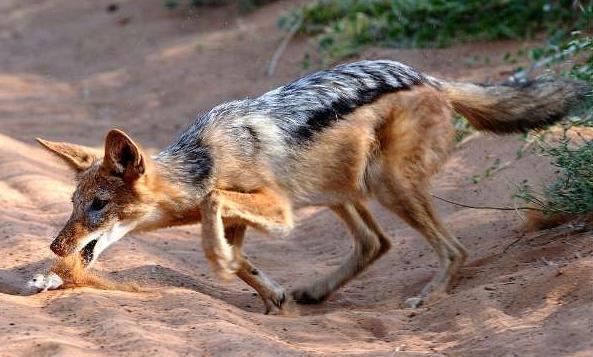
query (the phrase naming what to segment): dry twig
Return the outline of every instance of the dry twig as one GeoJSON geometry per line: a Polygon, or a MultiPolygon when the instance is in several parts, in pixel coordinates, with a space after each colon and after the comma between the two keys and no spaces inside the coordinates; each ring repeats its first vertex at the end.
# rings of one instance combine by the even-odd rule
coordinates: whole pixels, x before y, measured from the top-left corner
{"type": "Polygon", "coordinates": [[[300,28],[303,22],[302,16],[293,24],[293,25],[289,30],[286,35],[283,39],[279,46],[274,53],[270,62],[267,69],[267,74],[270,78],[274,74],[278,62],[281,56],[287,47],[290,41],[296,34],[300,28]]]}

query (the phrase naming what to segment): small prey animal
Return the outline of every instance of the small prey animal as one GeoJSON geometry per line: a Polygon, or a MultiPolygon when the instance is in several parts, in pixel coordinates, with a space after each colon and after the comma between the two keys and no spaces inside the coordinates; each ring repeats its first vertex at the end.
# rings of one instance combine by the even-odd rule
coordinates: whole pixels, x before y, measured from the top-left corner
{"type": "Polygon", "coordinates": [[[354,245],[350,253],[336,270],[291,292],[298,303],[320,303],[386,253],[392,245],[364,204],[371,197],[417,230],[434,250],[440,261],[440,269],[433,278],[417,295],[405,301],[409,307],[418,307],[428,299],[444,295],[467,257],[467,251],[443,224],[434,208],[429,191],[431,178],[444,163],[453,141],[453,113],[463,114],[476,129],[500,134],[517,133],[544,127],[561,119],[591,91],[584,83],[561,79],[542,79],[520,83],[493,85],[473,84],[437,79],[396,61],[377,60],[356,62],[313,73],[257,97],[224,103],[201,115],[168,146],[154,157],[148,156],[137,143],[122,131],[114,129],[106,135],[104,153],[74,144],[38,140],[41,144],[66,162],[76,174],[77,187],[72,197],[73,207],[72,215],[51,245],[52,251],[61,256],[80,252],[88,266],[107,248],[129,232],[201,222],[204,252],[215,271],[224,278],[235,274],[259,293],[268,311],[281,308],[287,299],[283,288],[251,263],[241,252],[246,227],[251,226],[267,232],[285,234],[292,228],[292,210],[307,206],[327,206],[343,221],[351,233],[354,245]]]}
{"type": "Polygon", "coordinates": [[[45,274],[36,274],[26,284],[26,290],[36,292],[45,292],[49,290],[73,288],[78,287],[88,287],[105,290],[116,290],[134,292],[143,291],[139,287],[134,284],[112,281],[89,271],[83,255],[78,252],[66,256],[57,258],[45,274]]]}
{"type": "Polygon", "coordinates": [[[64,283],[61,277],[56,274],[57,273],[51,272],[46,273],[48,274],[37,274],[33,276],[33,278],[28,281],[26,285],[28,289],[34,289],[45,292],[45,291],[57,289],[61,287],[64,283]]]}

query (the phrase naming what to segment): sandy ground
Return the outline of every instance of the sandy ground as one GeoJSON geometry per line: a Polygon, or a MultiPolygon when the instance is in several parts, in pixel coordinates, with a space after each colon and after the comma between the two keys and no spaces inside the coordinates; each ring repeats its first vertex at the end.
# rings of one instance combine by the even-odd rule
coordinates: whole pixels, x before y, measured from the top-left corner
{"type": "MultiPolygon", "coordinates": [[[[99,146],[107,130],[113,126],[125,129],[151,151],[159,150],[197,114],[224,100],[258,94],[305,72],[300,62],[305,52],[315,50],[303,39],[294,40],[284,55],[274,78],[265,77],[265,66],[281,38],[275,26],[277,16],[296,2],[282,1],[245,16],[225,7],[189,12],[164,10],[161,1],[119,0],[120,10],[109,14],[106,1],[48,0],[6,0],[0,3],[0,258],[0,355],[309,355],[322,354],[355,355],[493,355],[584,356],[593,354],[593,244],[590,233],[521,233],[521,217],[514,211],[471,210],[437,202],[440,213],[471,253],[460,280],[445,300],[417,310],[402,309],[402,301],[418,292],[437,269],[435,256],[416,232],[376,205],[371,205],[385,231],[393,237],[394,248],[365,273],[321,305],[299,307],[294,316],[265,316],[260,300],[243,282],[221,283],[211,275],[200,248],[198,227],[183,227],[127,237],[104,253],[96,268],[114,278],[154,287],[150,292],[130,293],[77,288],[24,297],[21,287],[32,274],[47,268],[51,254],[47,246],[70,214],[69,196],[74,188],[69,171],[33,143],[34,136],[99,146]]],[[[514,185],[525,179],[536,185],[551,174],[545,160],[531,153],[515,161],[516,150],[523,144],[517,137],[482,136],[457,149],[435,182],[434,193],[450,199],[476,205],[511,206],[514,185]],[[470,177],[485,173],[499,159],[512,164],[475,184],[470,177]]],[[[273,240],[251,231],[248,235],[246,249],[254,263],[289,289],[334,269],[351,248],[344,226],[324,208],[299,211],[297,229],[285,240],[273,240]]],[[[505,52],[516,50],[524,44],[505,42],[493,44],[466,45],[444,50],[368,50],[364,57],[398,59],[436,75],[452,78],[485,80],[503,78],[510,68],[499,60],[505,52]],[[470,60],[475,55],[491,57],[491,64],[470,60]]]]}

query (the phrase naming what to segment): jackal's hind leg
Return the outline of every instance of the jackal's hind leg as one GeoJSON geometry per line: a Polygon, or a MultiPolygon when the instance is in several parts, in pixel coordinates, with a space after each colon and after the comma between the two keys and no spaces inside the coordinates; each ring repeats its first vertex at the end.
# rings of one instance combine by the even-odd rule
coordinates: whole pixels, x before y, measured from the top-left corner
{"type": "Polygon", "coordinates": [[[246,256],[241,252],[246,226],[242,225],[232,225],[225,228],[225,235],[233,250],[236,259],[239,263],[239,268],[236,274],[241,279],[250,286],[255,289],[262,299],[266,309],[265,313],[277,312],[281,311],[283,305],[286,300],[286,295],[283,287],[267,276],[264,272],[252,265],[246,256]]]}
{"type": "Polygon", "coordinates": [[[360,203],[351,203],[332,207],[332,209],[345,223],[349,229],[353,237],[354,246],[352,252],[339,268],[325,277],[307,286],[295,289],[292,294],[296,302],[304,304],[308,304],[319,303],[323,301],[332,293],[364,270],[385,253],[390,247],[389,239],[385,236],[364,205],[360,203]]]}
{"type": "Polygon", "coordinates": [[[411,226],[421,233],[437,254],[441,268],[433,278],[422,290],[418,296],[406,299],[405,306],[415,308],[421,306],[429,299],[434,300],[446,294],[450,285],[456,277],[460,268],[467,257],[467,252],[463,246],[454,236],[449,233],[435,213],[427,190],[425,185],[413,183],[406,185],[403,180],[385,180],[382,188],[378,190],[378,198],[381,203],[398,215],[411,226]]]}
{"type": "Polygon", "coordinates": [[[231,246],[225,237],[223,221],[250,226],[268,233],[287,233],[292,227],[292,217],[289,205],[283,200],[268,191],[262,191],[254,193],[243,193],[220,190],[215,190],[205,198],[201,205],[202,215],[202,243],[205,254],[216,274],[223,279],[228,280],[233,274],[238,273],[242,263],[235,255],[231,246]]]}

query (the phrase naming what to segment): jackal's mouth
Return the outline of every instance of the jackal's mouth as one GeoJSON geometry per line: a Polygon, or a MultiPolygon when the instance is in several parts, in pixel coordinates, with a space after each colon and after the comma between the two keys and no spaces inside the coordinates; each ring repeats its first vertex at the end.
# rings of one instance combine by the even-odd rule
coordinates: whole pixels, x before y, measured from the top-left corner
{"type": "Polygon", "coordinates": [[[98,239],[94,239],[84,246],[80,252],[83,262],[85,266],[89,265],[92,261],[94,257],[94,248],[98,241],[98,239]]]}

